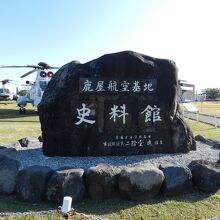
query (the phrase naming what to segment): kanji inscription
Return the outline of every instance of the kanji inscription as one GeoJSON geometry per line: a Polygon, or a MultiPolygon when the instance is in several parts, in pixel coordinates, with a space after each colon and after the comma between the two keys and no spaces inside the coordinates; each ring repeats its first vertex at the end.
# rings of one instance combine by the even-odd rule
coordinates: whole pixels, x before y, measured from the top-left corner
{"type": "Polygon", "coordinates": [[[141,93],[146,94],[154,94],[156,91],[157,83],[155,79],[145,79],[139,78],[141,79],[131,78],[122,79],[118,78],[116,79],[110,78],[79,78],[79,92],[82,93],[94,93],[98,94],[99,93],[104,94],[119,93],[124,94],[128,93],[139,94],[141,93]]]}

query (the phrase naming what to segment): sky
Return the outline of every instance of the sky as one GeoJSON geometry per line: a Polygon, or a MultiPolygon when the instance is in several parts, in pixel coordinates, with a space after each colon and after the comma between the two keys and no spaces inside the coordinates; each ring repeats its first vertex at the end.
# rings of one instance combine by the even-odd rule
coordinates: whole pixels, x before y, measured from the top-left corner
{"type": "MultiPolygon", "coordinates": [[[[152,57],[169,59],[174,60],[178,68],[179,79],[185,80],[196,85],[196,90],[199,94],[203,88],[220,88],[219,64],[220,42],[220,27],[219,29],[220,15],[219,11],[220,5],[220,0],[36,0],[0,0],[0,65],[36,65],[42,61],[46,62],[52,66],[61,66],[73,60],[77,60],[84,63],[97,58],[105,54],[128,50],[138,52],[152,57]]],[[[31,69],[0,69],[0,81],[4,79],[12,79],[18,82],[23,82],[27,80],[34,80],[35,75],[33,74],[22,81],[19,77],[31,69]]]]}

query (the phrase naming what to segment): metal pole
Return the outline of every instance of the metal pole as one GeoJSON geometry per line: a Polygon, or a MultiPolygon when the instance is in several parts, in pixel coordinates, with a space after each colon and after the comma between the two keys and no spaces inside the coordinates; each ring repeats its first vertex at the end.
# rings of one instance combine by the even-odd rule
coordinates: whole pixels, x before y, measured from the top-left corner
{"type": "Polygon", "coordinates": [[[199,121],[199,113],[197,111],[196,115],[196,119],[198,123],[199,121]]]}
{"type": "Polygon", "coordinates": [[[215,129],[216,127],[217,129],[217,117],[215,113],[214,118],[215,129]]]}

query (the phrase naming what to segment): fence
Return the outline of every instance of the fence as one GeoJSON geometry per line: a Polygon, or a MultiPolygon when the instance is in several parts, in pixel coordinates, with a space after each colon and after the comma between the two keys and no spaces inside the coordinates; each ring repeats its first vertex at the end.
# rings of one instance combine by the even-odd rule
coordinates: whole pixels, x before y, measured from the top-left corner
{"type": "Polygon", "coordinates": [[[211,116],[212,115],[203,114],[196,112],[183,111],[183,116],[190,119],[202,122],[213,125],[214,126],[216,127],[214,128],[220,127],[220,117],[216,116],[217,115],[211,116]]]}

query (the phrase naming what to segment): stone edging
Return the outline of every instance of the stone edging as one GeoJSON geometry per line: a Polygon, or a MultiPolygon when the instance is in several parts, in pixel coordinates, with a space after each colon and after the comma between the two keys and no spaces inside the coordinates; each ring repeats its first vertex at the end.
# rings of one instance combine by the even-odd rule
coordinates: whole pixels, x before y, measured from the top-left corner
{"type": "Polygon", "coordinates": [[[19,161],[5,157],[0,157],[0,190],[0,194],[9,194],[16,193],[18,199],[23,201],[34,202],[38,202],[46,199],[47,200],[58,204],[62,204],[63,196],[71,196],[73,199],[73,204],[80,202],[87,196],[93,199],[101,199],[110,198],[115,196],[130,200],[139,201],[162,194],[165,196],[170,196],[192,192],[195,188],[209,192],[217,192],[220,188],[220,164],[201,160],[193,161],[187,166],[172,164],[162,164],[158,167],[150,165],[137,165],[133,167],[118,168],[107,164],[98,164],[97,166],[86,169],[67,169],[55,171],[48,167],[42,166],[31,166],[19,171],[19,161]]]}

